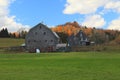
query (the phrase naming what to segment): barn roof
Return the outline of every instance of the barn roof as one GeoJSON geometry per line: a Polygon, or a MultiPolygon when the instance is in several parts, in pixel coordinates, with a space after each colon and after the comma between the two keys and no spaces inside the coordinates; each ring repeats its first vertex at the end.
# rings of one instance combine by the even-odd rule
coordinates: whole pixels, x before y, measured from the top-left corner
{"type": "Polygon", "coordinates": [[[34,27],[30,29],[30,31],[37,27],[41,26],[39,25],[44,26],[44,28],[48,29],[49,31],[50,29],[51,34],[52,32],[54,36],[59,39],[60,37],[56,34],[58,33],[54,32],[49,28],[45,25],[41,23],[38,24],[34,26],[34,27]]]}
{"type": "Polygon", "coordinates": [[[58,38],[60,38],[57,34],[57,33],[52,31],[54,35],[58,38]]]}

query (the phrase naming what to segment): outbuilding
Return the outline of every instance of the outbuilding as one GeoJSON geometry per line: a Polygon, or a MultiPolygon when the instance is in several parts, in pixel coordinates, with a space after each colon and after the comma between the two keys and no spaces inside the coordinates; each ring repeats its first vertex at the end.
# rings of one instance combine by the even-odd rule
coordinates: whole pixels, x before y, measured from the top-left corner
{"type": "Polygon", "coordinates": [[[71,35],[68,39],[68,45],[72,47],[75,46],[85,46],[90,45],[90,43],[87,36],[86,35],[81,29],[77,34],[75,34],[71,35]]]}

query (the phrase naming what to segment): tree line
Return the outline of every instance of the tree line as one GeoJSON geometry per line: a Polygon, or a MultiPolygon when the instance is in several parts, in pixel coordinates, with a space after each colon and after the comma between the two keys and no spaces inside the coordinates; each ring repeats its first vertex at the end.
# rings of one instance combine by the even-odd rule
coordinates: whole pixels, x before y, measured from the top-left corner
{"type": "Polygon", "coordinates": [[[4,28],[0,30],[0,38],[25,38],[25,37],[27,33],[27,31],[16,32],[12,33],[11,32],[9,33],[7,28],[4,28]]]}

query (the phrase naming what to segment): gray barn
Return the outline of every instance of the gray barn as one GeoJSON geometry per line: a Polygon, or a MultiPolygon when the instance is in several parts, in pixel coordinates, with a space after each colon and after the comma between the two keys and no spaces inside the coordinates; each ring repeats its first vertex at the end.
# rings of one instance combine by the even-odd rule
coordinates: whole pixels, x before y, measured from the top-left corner
{"type": "Polygon", "coordinates": [[[41,23],[37,25],[31,29],[30,30],[26,36],[25,41],[26,47],[29,52],[35,52],[36,49],[38,49],[42,52],[49,52],[56,51],[56,46],[59,42],[59,37],[56,33],[51,31],[47,26],[41,23]]]}

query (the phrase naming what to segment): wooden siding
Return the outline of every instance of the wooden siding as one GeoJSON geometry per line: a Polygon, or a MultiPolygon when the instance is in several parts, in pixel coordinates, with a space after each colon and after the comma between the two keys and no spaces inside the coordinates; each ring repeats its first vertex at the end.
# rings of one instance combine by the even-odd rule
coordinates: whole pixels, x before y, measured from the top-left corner
{"type": "Polygon", "coordinates": [[[56,44],[60,43],[59,42],[59,38],[58,35],[57,37],[55,33],[50,30],[47,26],[40,23],[40,24],[37,25],[31,29],[30,30],[26,36],[25,41],[26,46],[27,48],[30,52],[34,52],[36,48],[37,49],[41,49],[39,50],[45,52],[50,51],[55,51],[56,44]]]}

